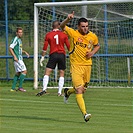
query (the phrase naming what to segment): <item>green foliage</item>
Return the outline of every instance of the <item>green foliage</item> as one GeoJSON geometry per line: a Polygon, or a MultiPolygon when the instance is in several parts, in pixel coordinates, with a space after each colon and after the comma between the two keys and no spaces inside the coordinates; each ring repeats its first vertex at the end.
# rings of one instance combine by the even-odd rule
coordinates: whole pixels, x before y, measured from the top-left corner
{"type": "MultiPolygon", "coordinates": [[[[11,20],[33,20],[34,16],[34,3],[48,2],[52,2],[53,0],[7,0],[8,4],[8,19],[11,20]]],[[[5,14],[4,5],[4,1],[6,0],[2,0],[1,4],[0,5],[0,20],[4,20],[5,19],[4,14],[5,14]]],[[[56,2],[62,2],[62,0],[54,0],[56,2]]],[[[65,0],[64,1],[64,2],[67,1],[67,2],[72,0],[65,0]]],[[[77,1],[75,0],[73,0],[73,1],[77,1]]]]}
{"type": "Polygon", "coordinates": [[[5,10],[4,7],[4,0],[2,0],[0,4],[0,20],[4,20],[5,11],[4,13],[5,10]]]}

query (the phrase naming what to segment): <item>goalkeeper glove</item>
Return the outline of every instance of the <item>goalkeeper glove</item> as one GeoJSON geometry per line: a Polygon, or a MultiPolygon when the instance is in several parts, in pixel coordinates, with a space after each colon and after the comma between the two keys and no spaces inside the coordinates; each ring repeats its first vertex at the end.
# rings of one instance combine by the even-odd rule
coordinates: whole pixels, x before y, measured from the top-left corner
{"type": "Polygon", "coordinates": [[[43,66],[43,63],[42,63],[44,60],[44,56],[42,56],[40,60],[40,65],[43,66]]]}

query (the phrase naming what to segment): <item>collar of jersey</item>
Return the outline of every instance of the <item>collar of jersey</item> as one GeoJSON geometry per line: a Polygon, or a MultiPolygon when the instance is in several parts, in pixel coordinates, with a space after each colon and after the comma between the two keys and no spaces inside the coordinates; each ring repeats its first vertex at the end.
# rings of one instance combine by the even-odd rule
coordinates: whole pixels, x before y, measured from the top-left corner
{"type": "Polygon", "coordinates": [[[53,31],[59,31],[59,29],[53,29],[53,31]]]}

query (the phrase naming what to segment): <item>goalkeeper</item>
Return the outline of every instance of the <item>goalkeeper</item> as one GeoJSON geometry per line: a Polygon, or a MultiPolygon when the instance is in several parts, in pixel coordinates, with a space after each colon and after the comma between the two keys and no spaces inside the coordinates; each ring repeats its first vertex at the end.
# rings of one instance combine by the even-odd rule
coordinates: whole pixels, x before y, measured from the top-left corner
{"type": "Polygon", "coordinates": [[[53,69],[55,69],[57,63],[59,71],[59,76],[58,91],[58,96],[62,96],[62,90],[64,83],[64,75],[66,67],[66,58],[64,44],[66,45],[68,50],[69,50],[70,44],[67,35],[63,32],[59,30],[60,26],[60,23],[58,21],[54,21],[52,25],[53,29],[53,30],[47,33],[45,37],[44,44],[43,48],[42,55],[40,62],[40,65],[43,66],[42,62],[44,61],[44,56],[45,56],[48,45],[50,45],[50,50],[49,57],[50,57],[46,66],[45,75],[44,73],[43,82],[43,90],[36,95],[36,96],[40,96],[46,93],[47,89],[47,86],[49,81],[49,77],[53,69]]]}
{"type": "Polygon", "coordinates": [[[78,30],[75,30],[65,25],[70,21],[70,20],[74,18],[74,12],[71,13],[73,14],[68,14],[68,16],[60,25],[63,30],[67,33],[70,38],[70,48],[69,52],[70,56],[71,72],[72,80],[73,84],[73,88],[71,89],[65,88],[64,91],[64,99],[66,103],[71,93],[76,93],[76,100],[79,107],[84,117],[84,119],[87,123],[91,117],[91,114],[87,113],[83,96],[84,93],[90,80],[91,71],[92,61],[91,57],[99,50],[100,46],[98,42],[98,39],[96,35],[90,31],[89,32],[88,24],[88,20],[85,18],[80,18],[78,21],[78,30]]]}

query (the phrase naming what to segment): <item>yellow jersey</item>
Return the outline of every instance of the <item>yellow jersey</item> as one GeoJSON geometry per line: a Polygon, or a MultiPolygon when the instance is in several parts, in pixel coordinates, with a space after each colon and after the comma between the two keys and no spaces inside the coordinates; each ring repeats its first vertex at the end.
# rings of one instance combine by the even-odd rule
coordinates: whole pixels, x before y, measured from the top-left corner
{"type": "Polygon", "coordinates": [[[93,32],[89,31],[88,34],[84,35],[80,34],[81,33],[77,30],[75,30],[67,26],[65,26],[65,31],[68,35],[70,40],[70,48],[69,52],[70,56],[70,63],[74,65],[92,65],[92,60],[91,58],[89,59],[86,58],[86,53],[92,51],[93,47],[93,46],[98,44],[98,38],[93,32]]]}

